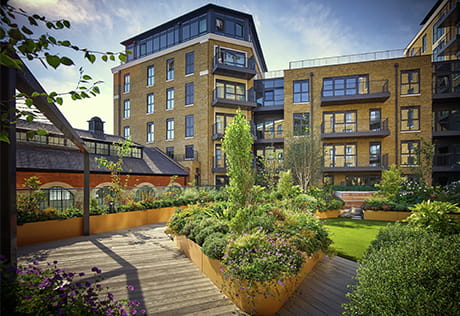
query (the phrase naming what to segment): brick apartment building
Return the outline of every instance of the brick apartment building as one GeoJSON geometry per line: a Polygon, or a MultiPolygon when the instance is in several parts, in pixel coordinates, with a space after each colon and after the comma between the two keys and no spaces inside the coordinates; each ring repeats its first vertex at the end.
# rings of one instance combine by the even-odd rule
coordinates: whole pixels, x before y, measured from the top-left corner
{"type": "MultiPolygon", "coordinates": [[[[394,163],[403,167],[404,173],[410,173],[420,146],[420,137],[429,142],[445,136],[438,136],[437,129],[445,114],[431,109],[437,101],[437,90],[433,90],[433,67],[430,52],[415,48],[422,47],[416,40],[405,51],[378,53],[354,56],[290,62],[289,69],[268,73],[252,17],[248,14],[210,4],[122,42],[124,46],[133,53],[125,64],[113,68],[114,86],[114,109],[115,135],[130,137],[135,141],[148,147],[155,146],[189,169],[191,177],[198,184],[222,184],[226,182],[225,161],[221,143],[225,128],[240,107],[254,128],[254,154],[276,160],[282,164],[285,138],[301,136],[306,129],[320,136],[324,152],[324,179],[334,184],[371,184],[376,182],[385,168],[394,163]]],[[[454,171],[456,164],[449,167],[448,179],[437,173],[437,155],[434,160],[433,177],[440,184],[460,179],[454,171]]],[[[453,150],[450,144],[446,148],[437,146],[438,154],[453,150]]],[[[452,105],[447,115],[458,115],[457,105],[452,105]]],[[[453,162],[459,161],[458,156],[452,156],[453,162]]],[[[460,129],[455,122],[456,132],[460,129]]]]}

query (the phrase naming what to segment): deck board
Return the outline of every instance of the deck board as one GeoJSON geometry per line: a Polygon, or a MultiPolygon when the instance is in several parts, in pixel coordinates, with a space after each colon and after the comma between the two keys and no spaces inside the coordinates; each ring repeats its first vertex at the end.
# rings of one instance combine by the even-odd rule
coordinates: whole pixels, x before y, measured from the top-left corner
{"type": "MultiPolygon", "coordinates": [[[[139,300],[150,315],[245,315],[208,280],[199,270],[174,244],[164,232],[165,227],[161,223],[139,227],[45,243],[22,247],[18,251],[18,262],[23,264],[36,260],[40,262],[50,262],[57,260],[60,267],[75,272],[85,272],[90,278],[92,266],[96,266],[101,269],[104,280],[102,284],[110,287],[110,291],[119,299],[139,300]],[[136,289],[133,293],[127,290],[127,285],[133,285],[136,289]]],[[[351,284],[356,270],[356,263],[339,257],[325,257],[317,264],[313,271],[301,285],[296,293],[276,315],[282,316],[293,315],[340,315],[342,311],[341,304],[346,303],[347,284],[351,284]]]]}

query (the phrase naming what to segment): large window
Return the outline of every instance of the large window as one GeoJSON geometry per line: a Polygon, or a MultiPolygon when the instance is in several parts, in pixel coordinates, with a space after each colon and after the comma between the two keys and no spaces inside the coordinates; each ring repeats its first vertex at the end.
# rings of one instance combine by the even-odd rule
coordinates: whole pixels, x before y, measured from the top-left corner
{"type": "Polygon", "coordinates": [[[356,132],[357,128],[357,115],[356,111],[344,111],[340,112],[323,112],[323,133],[339,133],[356,132]]]}
{"type": "Polygon", "coordinates": [[[148,122],[147,125],[147,142],[150,143],[154,142],[154,123],[152,122],[148,122]]]}
{"type": "Polygon", "coordinates": [[[273,167],[277,167],[283,163],[284,159],[284,153],[283,148],[271,146],[266,146],[264,147],[258,148],[257,147],[256,154],[258,161],[262,161],[269,164],[273,167]]]}
{"type": "Polygon", "coordinates": [[[130,116],[130,100],[128,99],[126,100],[124,100],[123,117],[124,118],[129,118],[130,116]]]}
{"type": "Polygon", "coordinates": [[[368,94],[368,88],[369,82],[368,75],[357,75],[353,76],[336,77],[328,78],[323,78],[323,86],[322,95],[323,97],[336,96],[357,95],[364,94],[368,94]]]}
{"type": "Polygon", "coordinates": [[[310,113],[294,113],[293,116],[293,135],[296,136],[308,135],[310,132],[310,113]]]}
{"type": "Polygon", "coordinates": [[[381,146],[380,142],[371,142],[369,145],[369,166],[380,166],[381,164],[381,146]]]}
{"type": "Polygon", "coordinates": [[[401,165],[405,165],[408,166],[413,165],[417,165],[418,163],[419,141],[417,140],[413,140],[409,141],[401,141],[401,165]]]}
{"type": "Polygon", "coordinates": [[[125,126],[123,132],[123,137],[127,139],[130,138],[130,128],[129,126],[125,126]]]}
{"type": "Polygon", "coordinates": [[[154,84],[154,66],[152,65],[147,67],[147,86],[153,86],[154,84]]]}
{"type": "Polygon", "coordinates": [[[217,61],[218,63],[222,63],[228,65],[239,67],[246,67],[246,54],[243,52],[236,51],[219,47],[216,47],[216,51],[217,61]]]}
{"type": "Polygon", "coordinates": [[[240,101],[244,101],[246,100],[245,93],[245,84],[240,83],[217,80],[216,83],[216,89],[217,93],[216,94],[217,98],[227,99],[240,101]]]}
{"type": "Polygon", "coordinates": [[[219,134],[223,135],[227,126],[232,122],[235,115],[234,114],[216,113],[215,120],[214,134],[219,134]]]}
{"type": "Polygon", "coordinates": [[[261,122],[257,122],[256,124],[256,128],[257,138],[260,139],[281,138],[283,133],[283,122],[282,118],[277,120],[266,120],[261,122]]]}
{"type": "Polygon", "coordinates": [[[275,79],[269,79],[259,80],[255,81],[256,95],[258,106],[282,106],[284,103],[284,78],[277,78],[275,79]]]}
{"type": "Polygon", "coordinates": [[[191,83],[187,83],[185,86],[185,105],[190,105],[194,104],[194,84],[192,81],[191,83]]]}
{"type": "Polygon", "coordinates": [[[186,41],[193,38],[205,33],[207,30],[207,21],[206,16],[201,16],[197,18],[194,18],[183,23],[182,24],[182,41],[186,41]]]}
{"type": "Polygon", "coordinates": [[[169,140],[173,140],[174,138],[174,119],[172,118],[170,118],[166,120],[166,139],[169,140]]]}
{"type": "Polygon", "coordinates": [[[356,144],[324,144],[324,167],[356,167],[357,163],[357,155],[356,144]]]}
{"type": "Polygon", "coordinates": [[[154,111],[154,95],[153,93],[149,93],[148,95],[147,93],[147,108],[146,110],[147,114],[153,113],[154,111]]]}
{"type": "Polygon", "coordinates": [[[420,92],[420,72],[419,68],[414,70],[407,70],[401,71],[401,95],[419,94],[420,92]]]}
{"type": "Polygon", "coordinates": [[[174,78],[174,59],[168,59],[166,63],[166,80],[173,80],[174,78]]]}
{"type": "Polygon", "coordinates": [[[369,112],[369,130],[372,131],[380,131],[382,127],[381,124],[381,110],[379,109],[370,109],[369,112]]]}
{"type": "Polygon", "coordinates": [[[401,107],[401,131],[409,131],[416,130],[416,131],[420,130],[420,107],[418,106],[408,106],[406,107],[401,107]]]}
{"type": "Polygon", "coordinates": [[[195,73],[194,72],[194,52],[190,52],[185,55],[186,62],[185,73],[186,75],[195,73]]]}
{"type": "Polygon", "coordinates": [[[194,115],[186,115],[185,118],[185,137],[193,137],[194,135],[194,115]]]}
{"type": "Polygon", "coordinates": [[[123,92],[126,93],[130,91],[130,74],[125,74],[124,77],[123,88],[123,92]]]}
{"type": "Polygon", "coordinates": [[[239,39],[244,39],[245,33],[245,28],[243,20],[238,19],[232,16],[219,14],[215,20],[215,29],[217,33],[222,33],[228,36],[239,39]]]}
{"type": "Polygon", "coordinates": [[[293,82],[293,103],[301,103],[308,102],[309,100],[309,81],[307,80],[298,80],[293,82]]]}
{"type": "Polygon", "coordinates": [[[168,88],[166,91],[167,96],[166,109],[169,110],[173,109],[174,107],[174,88],[168,88]]]}
{"type": "Polygon", "coordinates": [[[194,145],[185,145],[185,159],[188,160],[194,159],[194,145]]]}
{"type": "Polygon", "coordinates": [[[47,207],[50,207],[62,210],[74,207],[74,195],[68,190],[62,187],[55,186],[50,188],[46,190],[47,196],[47,207]]]}

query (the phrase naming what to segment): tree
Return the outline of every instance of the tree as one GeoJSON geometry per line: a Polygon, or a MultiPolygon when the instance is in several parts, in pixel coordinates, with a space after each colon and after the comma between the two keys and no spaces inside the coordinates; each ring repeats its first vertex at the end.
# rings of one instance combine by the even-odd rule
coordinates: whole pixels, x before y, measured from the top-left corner
{"type": "Polygon", "coordinates": [[[308,127],[304,136],[291,136],[286,138],[284,153],[284,162],[285,168],[291,170],[296,181],[305,192],[310,185],[320,183],[322,179],[323,157],[323,151],[318,137],[313,133],[309,133],[308,127]]]}
{"type": "Polygon", "coordinates": [[[223,149],[226,157],[227,171],[229,178],[229,184],[228,189],[230,201],[241,207],[246,205],[250,201],[251,190],[254,184],[253,154],[252,153],[253,137],[250,131],[250,125],[239,109],[236,116],[230,125],[226,129],[225,136],[223,140],[223,149]]]}
{"type": "MultiPolygon", "coordinates": [[[[35,14],[29,14],[22,9],[18,9],[2,1],[0,7],[0,65],[22,70],[24,66],[23,58],[29,61],[38,60],[46,68],[51,67],[56,69],[60,66],[74,66],[73,60],[67,56],[60,56],[57,50],[62,48],[81,53],[91,63],[95,63],[98,54],[103,62],[114,61],[118,58],[122,62],[126,62],[126,54],[121,52],[116,53],[110,52],[103,52],[80,47],[67,40],[58,39],[46,32],[40,34],[43,27],[50,31],[70,29],[71,25],[69,21],[64,19],[52,21],[43,16],[35,14]],[[27,23],[22,23],[23,19],[27,23]]],[[[80,68],[80,77],[74,90],[66,92],[56,92],[42,93],[34,92],[28,96],[21,92],[15,97],[24,97],[26,106],[32,107],[35,98],[46,97],[49,103],[63,104],[63,95],[70,95],[73,100],[87,99],[100,93],[99,86],[103,81],[95,81],[80,68]]],[[[8,135],[8,125],[12,123],[9,119],[1,117],[0,141],[9,142],[8,135]]],[[[30,122],[35,118],[31,110],[16,110],[16,119],[25,118],[30,122]]],[[[41,130],[37,132],[44,135],[45,131],[41,130]]]]}

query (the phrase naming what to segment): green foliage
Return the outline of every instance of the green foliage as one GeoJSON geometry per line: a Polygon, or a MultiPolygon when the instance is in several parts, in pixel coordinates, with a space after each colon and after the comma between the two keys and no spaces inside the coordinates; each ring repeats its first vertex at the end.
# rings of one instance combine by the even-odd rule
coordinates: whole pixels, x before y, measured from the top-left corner
{"type": "Polygon", "coordinates": [[[378,234],[377,239],[373,242],[360,263],[356,278],[357,284],[351,286],[352,292],[348,295],[350,302],[344,305],[346,315],[415,315],[419,316],[438,315],[457,315],[460,308],[460,259],[460,247],[460,234],[444,236],[435,232],[414,228],[413,226],[396,224],[387,227],[378,234]]]}
{"type": "Polygon", "coordinates": [[[30,190],[25,193],[18,193],[16,203],[17,209],[18,223],[21,224],[27,221],[30,221],[37,217],[40,212],[40,203],[46,199],[46,195],[43,191],[39,190],[41,183],[38,177],[32,176],[24,180],[24,187],[30,190]]]}
{"type": "Polygon", "coordinates": [[[448,202],[436,201],[424,201],[418,204],[417,204],[409,209],[413,212],[406,220],[410,225],[418,227],[425,228],[435,231],[442,234],[456,234],[460,233],[460,219],[446,215],[449,213],[460,213],[460,208],[455,205],[448,202]]]}
{"type": "Polygon", "coordinates": [[[377,193],[385,196],[389,200],[396,200],[403,184],[406,178],[401,175],[401,170],[397,165],[391,165],[389,170],[382,171],[381,183],[374,185],[379,189],[377,193]]]}
{"type": "Polygon", "coordinates": [[[227,244],[227,235],[220,232],[215,232],[209,235],[208,235],[204,242],[202,246],[202,250],[204,254],[211,258],[219,260],[222,259],[222,258],[224,254],[224,250],[227,244]]]}
{"type": "Polygon", "coordinates": [[[343,208],[344,202],[333,195],[332,188],[328,186],[321,188],[313,186],[310,186],[307,191],[306,194],[316,198],[317,202],[315,211],[320,211],[339,209],[343,208]]]}
{"type": "Polygon", "coordinates": [[[252,162],[253,158],[252,151],[253,137],[250,131],[250,126],[248,122],[239,109],[231,124],[227,126],[224,138],[222,144],[227,160],[227,173],[229,177],[229,187],[228,185],[229,200],[239,206],[243,206],[247,205],[250,198],[250,192],[254,182],[254,174],[252,162]]]}
{"type": "Polygon", "coordinates": [[[318,209],[318,201],[315,197],[305,194],[299,194],[289,202],[292,204],[290,205],[291,209],[298,212],[302,212],[311,211],[313,212],[318,209]]]}
{"type": "Polygon", "coordinates": [[[284,199],[293,198],[302,192],[302,190],[300,186],[296,185],[294,187],[291,169],[286,171],[281,171],[279,174],[279,178],[277,186],[278,191],[284,199]]]}
{"type": "Polygon", "coordinates": [[[216,232],[225,234],[229,232],[229,227],[225,221],[213,218],[203,218],[198,225],[194,226],[190,233],[194,236],[194,240],[198,245],[202,246],[205,240],[211,235],[216,232]]]}
{"type": "Polygon", "coordinates": [[[377,190],[376,187],[369,185],[352,185],[348,186],[340,185],[333,185],[332,188],[335,191],[375,191],[377,190]]]}

